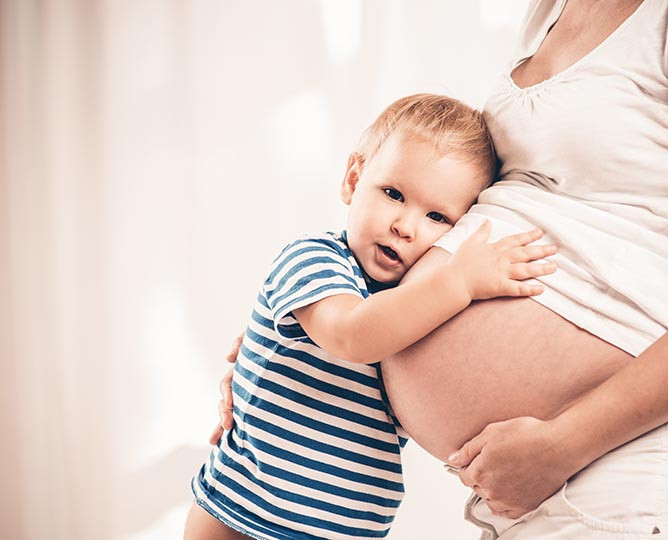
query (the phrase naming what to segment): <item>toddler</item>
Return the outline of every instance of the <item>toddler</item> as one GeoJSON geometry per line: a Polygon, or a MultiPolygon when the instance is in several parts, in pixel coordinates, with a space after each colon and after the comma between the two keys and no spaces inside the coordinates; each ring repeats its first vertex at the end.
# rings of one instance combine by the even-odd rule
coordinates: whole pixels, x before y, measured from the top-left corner
{"type": "Polygon", "coordinates": [[[538,230],[508,237],[488,245],[489,225],[484,223],[441,268],[419,269],[417,279],[395,287],[410,268],[464,214],[491,180],[496,166],[493,147],[480,113],[446,96],[422,94],[402,98],[388,107],[364,134],[357,151],[350,155],[341,190],[342,201],[350,207],[345,232],[307,235],[286,246],[273,263],[260,292],[237,359],[233,379],[235,427],[225,433],[192,483],[195,500],[186,525],[185,540],[230,539],[355,539],[384,537],[388,532],[404,493],[400,451],[406,441],[385,400],[379,361],[407,347],[468,306],[473,299],[540,294],[542,287],[520,281],[554,271],[554,265],[529,262],[555,253],[555,246],[527,246],[543,234],[538,230]]]}

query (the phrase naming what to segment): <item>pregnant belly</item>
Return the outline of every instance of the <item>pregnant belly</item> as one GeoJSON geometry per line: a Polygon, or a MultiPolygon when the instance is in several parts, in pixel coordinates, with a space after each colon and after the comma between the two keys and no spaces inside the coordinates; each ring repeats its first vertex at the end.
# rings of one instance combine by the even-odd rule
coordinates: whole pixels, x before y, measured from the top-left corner
{"type": "Polygon", "coordinates": [[[463,312],[408,349],[383,362],[383,375],[392,407],[403,426],[415,441],[441,461],[492,422],[520,416],[551,417],[622,368],[631,358],[628,354],[580,329],[531,299],[495,299],[473,304],[463,312]]]}

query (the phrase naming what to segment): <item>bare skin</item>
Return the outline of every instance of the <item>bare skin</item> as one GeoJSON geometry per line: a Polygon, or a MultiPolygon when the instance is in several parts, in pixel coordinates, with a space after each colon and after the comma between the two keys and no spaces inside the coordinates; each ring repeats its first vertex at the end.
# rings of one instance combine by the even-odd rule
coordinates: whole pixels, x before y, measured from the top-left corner
{"type": "MultiPolygon", "coordinates": [[[[419,445],[441,460],[447,461],[449,455],[492,422],[523,416],[550,418],[566,408],[587,391],[598,385],[627,364],[632,359],[628,354],[580,329],[533,300],[502,298],[475,303],[419,342],[383,362],[383,375],[393,409],[403,426],[419,445]]],[[[432,248],[407,275],[405,280],[410,280],[423,268],[451,256],[441,248],[432,248]]]]}
{"type": "Polygon", "coordinates": [[[184,540],[248,540],[249,537],[238,532],[230,528],[215,518],[194,502],[189,512],[187,519],[184,536],[184,540]]]}

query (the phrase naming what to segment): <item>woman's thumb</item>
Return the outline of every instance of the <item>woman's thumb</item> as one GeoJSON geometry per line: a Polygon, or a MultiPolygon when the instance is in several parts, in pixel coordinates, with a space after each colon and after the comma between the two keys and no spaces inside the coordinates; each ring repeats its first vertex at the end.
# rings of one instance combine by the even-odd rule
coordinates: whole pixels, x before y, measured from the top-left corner
{"type": "Polygon", "coordinates": [[[479,453],[482,449],[483,444],[482,442],[482,438],[478,435],[464,444],[461,448],[448,457],[448,463],[456,467],[460,468],[468,466],[479,453]]]}

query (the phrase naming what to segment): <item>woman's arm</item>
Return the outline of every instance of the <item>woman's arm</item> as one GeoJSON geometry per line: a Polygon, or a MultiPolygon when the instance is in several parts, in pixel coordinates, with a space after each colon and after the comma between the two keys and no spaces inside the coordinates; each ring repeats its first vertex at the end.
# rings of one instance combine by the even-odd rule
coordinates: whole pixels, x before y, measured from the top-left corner
{"type": "Polygon", "coordinates": [[[459,474],[463,483],[474,488],[488,503],[491,510],[508,517],[517,517],[537,507],[542,501],[553,493],[571,476],[607,452],[668,421],[668,334],[665,334],[633,361],[549,421],[526,417],[490,424],[478,435],[465,444],[449,460],[452,465],[466,468],[459,474]]]}

